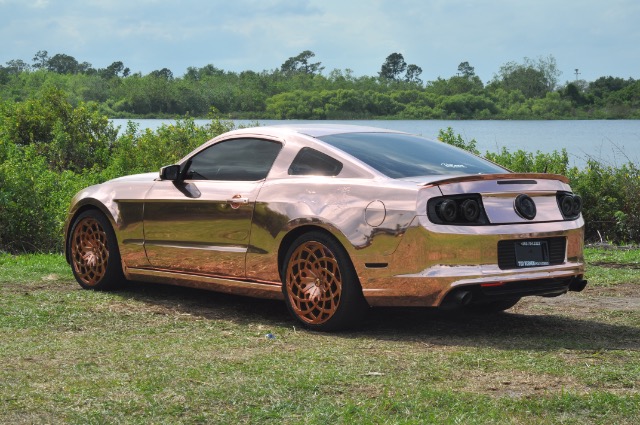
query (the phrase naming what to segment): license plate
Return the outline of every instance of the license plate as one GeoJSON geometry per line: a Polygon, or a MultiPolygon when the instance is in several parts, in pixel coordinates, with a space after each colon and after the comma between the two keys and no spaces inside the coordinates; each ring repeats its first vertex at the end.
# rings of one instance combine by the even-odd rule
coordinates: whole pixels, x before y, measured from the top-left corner
{"type": "Polygon", "coordinates": [[[515,243],[515,247],[516,263],[517,267],[523,268],[527,267],[546,266],[550,265],[547,241],[520,241],[515,243]]]}

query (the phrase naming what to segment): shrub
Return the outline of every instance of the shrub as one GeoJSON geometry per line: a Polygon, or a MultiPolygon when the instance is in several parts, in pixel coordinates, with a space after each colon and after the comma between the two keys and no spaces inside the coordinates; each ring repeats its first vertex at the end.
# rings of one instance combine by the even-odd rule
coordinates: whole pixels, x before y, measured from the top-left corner
{"type": "Polygon", "coordinates": [[[3,108],[4,122],[19,123],[18,127],[31,130],[22,133],[6,131],[0,134],[0,251],[15,252],[60,252],[63,247],[63,226],[71,199],[81,188],[123,175],[141,172],[156,171],[163,165],[174,163],[208,139],[233,128],[233,124],[213,117],[210,123],[197,127],[193,119],[185,118],[171,125],[164,125],[155,131],[139,132],[136,125],[129,123],[123,134],[108,144],[110,135],[118,133],[106,119],[87,112],[82,105],[70,112],[66,105],[58,110],[65,113],[46,115],[46,103],[35,105],[37,110],[30,119],[23,104],[3,108]],[[58,161],[73,139],[83,147],[74,151],[79,157],[58,161]],[[18,134],[25,134],[27,138],[19,138],[18,134]],[[80,157],[79,152],[84,152],[85,159],[80,157]],[[100,146],[98,152],[91,147],[100,146]]]}
{"type": "Polygon", "coordinates": [[[477,143],[474,138],[467,142],[464,140],[460,134],[456,135],[451,127],[448,127],[447,130],[440,129],[437,138],[440,141],[457,147],[468,151],[476,155],[481,154],[476,147],[477,143]]]}
{"type": "Polygon", "coordinates": [[[71,196],[83,187],[96,183],[100,179],[95,172],[77,173],[70,170],[61,171],[51,170],[45,158],[37,152],[34,146],[27,146],[22,148],[15,147],[9,150],[6,160],[0,164],[0,237],[0,251],[17,252],[59,252],[62,248],[62,229],[71,196]]]}
{"type": "Polygon", "coordinates": [[[589,159],[586,168],[581,170],[574,168],[568,173],[573,190],[581,195],[583,199],[583,213],[586,223],[586,239],[590,241],[604,241],[618,243],[640,242],[640,199],[638,195],[640,191],[640,170],[631,162],[620,167],[607,166],[600,162],[589,159]]]}
{"type": "Polygon", "coordinates": [[[74,108],[68,101],[64,92],[54,88],[48,88],[39,97],[20,103],[5,103],[0,111],[0,126],[3,130],[0,136],[4,143],[10,143],[20,147],[31,146],[36,154],[44,158],[49,169],[57,171],[69,170],[80,172],[96,167],[100,169],[105,167],[109,158],[109,151],[117,136],[117,131],[105,116],[99,113],[95,104],[81,104],[74,108]]]}

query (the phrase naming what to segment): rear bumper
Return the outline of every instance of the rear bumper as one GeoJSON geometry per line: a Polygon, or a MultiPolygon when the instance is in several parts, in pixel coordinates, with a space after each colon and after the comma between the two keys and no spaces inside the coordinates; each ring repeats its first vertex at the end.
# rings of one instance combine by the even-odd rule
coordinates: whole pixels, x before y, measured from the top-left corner
{"type": "Polygon", "coordinates": [[[489,297],[493,299],[521,297],[531,295],[555,296],[584,287],[583,232],[582,219],[571,222],[540,223],[512,226],[508,234],[500,233],[506,229],[502,226],[454,228],[449,226],[438,233],[422,225],[410,227],[396,251],[389,256],[385,268],[378,262],[373,269],[365,262],[356,265],[365,297],[371,306],[445,306],[462,291],[469,291],[478,302],[489,297]],[[539,238],[562,238],[565,242],[564,260],[554,265],[520,268],[501,268],[498,250],[499,242],[509,240],[534,239],[539,238]],[[541,228],[556,230],[540,232],[541,228]]]}
{"type": "Polygon", "coordinates": [[[512,282],[471,285],[454,289],[448,292],[442,301],[439,307],[446,309],[471,304],[482,304],[500,300],[515,299],[534,295],[548,297],[553,297],[561,295],[571,291],[581,292],[586,286],[588,282],[580,276],[573,277],[522,281],[512,282]]]}
{"type": "Polygon", "coordinates": [[[533,295],[554,296],[563,294],[570,290],[583,290],[584,267],[583,263],[566,263],[560,266],[549,268],[531,268],[519,273],[500,271],[497,267],[485,266],[435,267],[425,270],[425,274],[415,275],[407,275],[369,281],[369,285],[363,285],[363,294],[371,306],[443,306],[450,302],[450,298],[463,291],[469,291],[473,296],[474,302],[489,298],[495,299],[519,297],[533,295]]]}

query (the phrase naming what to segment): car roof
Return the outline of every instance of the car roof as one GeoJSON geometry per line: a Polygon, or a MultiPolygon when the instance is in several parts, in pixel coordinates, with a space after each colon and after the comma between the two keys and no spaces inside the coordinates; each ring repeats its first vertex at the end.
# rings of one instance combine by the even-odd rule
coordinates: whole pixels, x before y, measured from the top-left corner
{"type": "Polygon", "coordinates": [[[355,133],[403,133],[403,132],[376,127],[356,125],[327,123],[299,124],[293,123],[291,124],[284,124],[247,128],[235,130],[231,133],[240,134],[245,133],[262,134],[276,136],[282,135],[286,133],[295,133],[302,134],[313,137],[319,137],[336,134],[355,133]]]}

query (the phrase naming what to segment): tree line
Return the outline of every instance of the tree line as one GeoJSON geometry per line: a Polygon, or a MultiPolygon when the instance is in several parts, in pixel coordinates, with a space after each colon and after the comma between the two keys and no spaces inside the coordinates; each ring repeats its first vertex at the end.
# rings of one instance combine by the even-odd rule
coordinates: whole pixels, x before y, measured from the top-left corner
{"type": "Polygon", "coordinates": [[[560,72],[553,56],[509,62],[501,66],[490,81],[484,83],[475,73],[474,67],[466,61],[460,63],[454,76],[423,82],[421,66],[407,63],[402,53],[392,53],[384,60],[376,76],[355,76],[351,69],[326,71],[313,52],[307,50],[289,58],[275,70],[232,72],[221,69],[211,64],[201,67],[189,67],[182,76],[176,77],[170,69],[164,68],[146,74],[134,73],[119,60],[104,68],[94,68],[90,63],[81,62],[66,54],[49,55],[46,50],[35,53],[30,64],[20,59],[10,60],[0,67],[0,100],[18,102],[33,98],[45,89],[55,87],[65,91],[71,104],[96,103],[101,113],[113,118],[186,116],[205,117],[212,108],[229,117],[264,119],[369,119],[378,118],[425,119],[640,119],[640,79],[603,76],[591,82],[582,80],[560,83],[560,72]]]}

